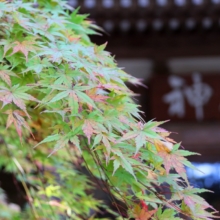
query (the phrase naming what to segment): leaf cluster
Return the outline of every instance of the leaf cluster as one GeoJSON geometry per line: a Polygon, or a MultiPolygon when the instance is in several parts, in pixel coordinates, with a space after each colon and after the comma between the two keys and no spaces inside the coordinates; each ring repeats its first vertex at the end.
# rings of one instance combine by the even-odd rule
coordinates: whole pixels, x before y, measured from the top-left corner
{"type": "Polygon", "coordinates": [[[124,219],[136,218],[140,220],[149,219],[182,219],[179,214],[197,220],[215,218],[215,210],[198,195],[201,191],[190,186],[186,176],[185,166],[194,167],[185,157],[194,154],[184,150],[180,150],[180,145],[168,137],[170,133],[159,127],[163,123],[154,121],[144,122],[137,104],[133,100],[134,94],[126,87],[126,82],[140,84],[139,80],[129,75],[119,68],[110,53],[104,50],[106,45],[97,46],[90,41],[89,35],[97,33],[100,29],[87,19],[87,15],[80,15],[76,9],[69,14],[69,7],[64,1],[56,0],[39,0],[36,6],[36,1],[23,1],[14,0],[0,2],[0,101],[2,105],[0,121],[0,134],[2,141],[0,160],[0,166],[6,170],[15,174],[17,180],[22,182],[29,202],[29,208],[21,215],[21,219],[60,219],[61,215],[73,219],[96,219],[91,216],[91,209],[97,212],[105,205],[93,197],[91,179],[80,171],[84,167],[104,185],[105,189],[126,206],[126,210],[122,210],[116,204],[118,211],[114,212],[115,218],[124,219]],[[213,209],[209,213],[206,209],[213,209]]]}

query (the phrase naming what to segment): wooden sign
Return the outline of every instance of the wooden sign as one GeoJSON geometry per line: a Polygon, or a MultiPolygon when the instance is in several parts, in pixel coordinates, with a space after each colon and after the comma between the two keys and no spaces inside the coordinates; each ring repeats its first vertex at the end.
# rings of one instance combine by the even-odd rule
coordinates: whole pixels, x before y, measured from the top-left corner
{"type": "Polygon", "coordinates": [[[185,121],[186,120],[206,121],[209,120],[220,120],[220,75],[201,74],[196,72],[186,75],[180,75],[158,76],[153,78],[151,82],[149,87],[150,97],[150,118],[156,118],[156,120],[164,120],[171,119],[172,121],[179,120],[185,121]]]}

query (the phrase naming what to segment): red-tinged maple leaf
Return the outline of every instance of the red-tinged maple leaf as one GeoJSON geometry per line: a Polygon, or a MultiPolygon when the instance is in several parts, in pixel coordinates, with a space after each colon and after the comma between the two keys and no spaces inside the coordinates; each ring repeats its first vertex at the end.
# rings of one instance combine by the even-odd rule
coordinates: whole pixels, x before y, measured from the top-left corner
{"type": "Polygon", "coordinates": [[[130,131],[132,132],[125,133],[122,137],[122,138],[117,141],[119,142],[127,140],[132,139],[133,139],[137,137],[139,133],[138,131],[130,131]]]}
{"type": "Polygon", "coordinates": [[[205,210],[208,208],[203,206],[204,205],[196,204],[193,211],[193,216],[199,219],[208,220],[213,220],[213,218],[218,219],[220,218],[220,217],[215,215],[216,214],[220,213],[217,211],[212,207],[210,208],[214,210],[215,211],[210,212],[210,210],[205,210]]]}
{"type": "Polygon", "coordinates": [[[109,157],[111,150],[111,146],[109,141],[106,136],[103,136],[102,140],[104,145],[105,145],[107,152],[107,156],[109,157]]]}
{"type": "Polygon", "coordinates": [[[105,96],[103,95],[97,94],[97,89],[90,89],[92,90],[87,90],[86,93],[93,101],[98,102],[103,102],[110,97],[107,96],[105,96]]]}
{"type": "Polygon", "coordinates": [[[184,189],[184,190],[180,192],[182,193],[178,193],[173,197],[177,199],[178,197],[183,200],[186,205],[193,211],[194,211],[195,207],[197,204],[201,205],[203,209],[207,209],[209,208],[215,210],[212,206],[207,203],[202,197],[198,195],[198,193],[207,192],[207,190],[202,189],[194,188],[190,186],[189,187],[184,189]]]}
{"type": "Polygon", "coordinates": [[[185,160],[184,157],[181,156],[177,154],[168,152],[166,151],[162,151],[158,152],[158,153],[161,158],[163,158],[164,161],[163,161],[165,169],[168,175],[171,168],[175,168],[176,171],[179,175],[184,176],[182,175],[186,173],[185,167],[184,169],[183,161],[185,160]]]}
{"type": "Polygon", "coordinates": [[[141,156],[141,155],[142,154],[138,153],[134,155],[130,158],[137,159],[141,156]]]}
{"type": "MultiPolygon", "coordinates": [[[[218,212],[203,199],[200,197],[199,201],[197,204],[196,199],[193,203],[193,205],[190,201],[190,206],[185,203],[185,199],[182,201],[181,208],[182,211],[189,216],[193,216],[194,218],[192,219],[208,220],[219,219],[220,217],[215,215],[218,213],[218,212]],[[204,202],[204,203],[202,202],[201,204],[201,198],[204,202]],[[207,209],[209,210],[206,210],[207,209]]],[[[182,195],[180,198],[181,199],[183,199],[182,195]]],[[[197,195],[192,195],[192,197],[195,196],[197,195]]]]}
{"type": "Polygon", "coordinates": [[[27,62],[28,58],[28,55],[29,51],[32,51],[36,49],[36,46],[34,46],[34,42],[26,41],[21,42],[18,41],[14,42],[15,46],[13,47],[13,51],[11,55],[13,55],[15,53],[19,52],[19,51],[25,55],[26,59],[27,62]]]}
{"type": "Polygon", "coordinates": [[[144,79],[134,77],[130,76],[130,78],[128,80],[130,83],[136,86],[140,86],[145,88],[149,88],[143,83],[144,79]]]}
{"type": "Polygon", "coordinates": [[[30,117],[26,110],[26,106],[24,102],[24,100],[28,100],[37,101],[34,97],[24,92],[25,90],[26,92],[29,88],[24,86],[19,88],[17,84],[9,89],[5,87],[0,86],[1,90],[0,91],[0,101],[4,102],[3,103],[2,109],[5,105],[12,103],[13,103],[18,107],[25,112],[28,117],[30,118],[30,117]]]}
{"type": "Polygon", "coordinates": [[[70,91],[69,98],[70,96],[69,101],[69,105],[71,108],[73,114],[76,113],[78,113],[79,107],[79,101],[78,97],[74,91],[72,91],[71,93],[70,91]]]}
{"type": "Polygon", "coordinates": [[[94,127],[96,126],[96,122],[95,122],[91,120],[87,119],[87,121],[86,119],[82,128],[84,133],[88,139],[88,143],[90,144],[90,140],[92,135],[93,135],[94,131],[94,127]]]}
{"type": "MultiPolygon", "coordinates": [[[[97,90],[95,87],[94,89],[88,90],[87,89],[86,94],[95,102],[103,102],[101,103],[106,102],[104,101],[110,97],[108,97],[103,95],[97,94],[97,90]]],[[[93,105],[92,107],[91,105],[87,103],[88,106],[91,111],[93,109],[93,105]]]]}
{"type": "Polygon", "coordinates": [[[130,122],[127,117],[126,117],[122,115],[123,116],[119,116],[119,121],[127,125],[130,125],[130,122]]]}
{"type": "Polygon", "coordinates": [[[21,140],[22,134],[22,126],[28,130],[31,134],[34,137],[29,126],[23,117],[27,114],[22,111],[18,110],[16,110],[14,111],[10,109],[5,112],[8,116],[6,127],[6,129],[10,127],[13,123],[15,127],[18,134],[21,140]]]}
{"type": "Polygon", "coordinates": [[[110,89],[111,90],[112,89],[116,91],[124,91],[124,90],[128,91],[129,90],[124,87],[116,86],[118,85],[107,83],[109,84],[102,84],[98,85],[97,89],[98,88],[110,89]]]}
{"type": "Polygon", "coordinates": [[[145,209],[145,211],[148,211],[148,206],[143,199],[142,201],[141,199],[140,203],[142,207],[142,209],[145,209]]]}
{"type": "Polygon", "coordinates": [[[154,210],[148,211],[150,210],[146,210],[146,208],[143,208],[138,205],[137,204],[133,210],[133,214],[135,218],[135,220],[148,220],[155,214],[157,210],[156,209],[154,210]]]}
{"type": "Polygon", "coordinates": [[[34,40],[30,41],[32,40],[25,40],[21,42],[17,41],[11,43],[8,45],[7,43],[4,47],[4,57],[5,55],[10,48],[14,49],[13,50],[11,55],[16,54],[14,53],[21,52],[25,57],[27,62],[28,60],[28,54],[30,51],[33,52],[37,50],[38,48],[39,50],[39,48],[35,46],[35,44],[34,40]]]}
{"type": "Polygon", "coordinates": [[[24,102],[20,99],[16,99],[13,95],[13,93],[9,90],[0,90],[0,99],[3,103],[3,104],[2,108],[3,107],[8,104],[14,102],[15,106],[16,105],[23,110],[27,110],[26,109],[24,102]]]}
{"type": "Polygon", "coordinates": [[[74,42],[75,43],[79,41],[81,37],[77,35],[72,31],[68,30],[70,31],[64,32],[63,31],[64,36],[70,41],[68,42],[74,42]]]}
{"type": "Polygon", "coordinates": [[[16,76],[16,74],[9,70],[3,69],[1,70],[0,71],[0,76],[2,80],[6,82],[10,87],[11,85],[11,81],[10,76],[16,76]]]}

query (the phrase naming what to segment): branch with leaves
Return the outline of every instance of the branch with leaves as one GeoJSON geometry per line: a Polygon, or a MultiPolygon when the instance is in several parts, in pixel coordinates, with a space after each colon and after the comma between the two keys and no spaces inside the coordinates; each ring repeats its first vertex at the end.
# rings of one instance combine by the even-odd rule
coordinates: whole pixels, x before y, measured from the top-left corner
{"type": "Polygon", "coordinates": [[[90,41],[89,35],[96,34],[101,29],[88,20],[86,15],[80,15],[76,9],[70,13],[71,8],[62,0],[39,0],[36,7],[36,1],[0,1],[0,100],[2,104],[0,123],[0,135],[4,142],[1,147],[0,164],[6,171],[15,173],[17,179],[30,186],[25,188],[31,208],[16,214],[16,219],[59,219],[61,215],[74,219],[96,219],[95,215],[91,216],[91,210],[99,213],[101,208],[108,209],[102,201],[95,199],[91,192],[93,185],[88,176],[83,175],[80,171],[80,167],[86,167],[90,174],[99,180],[111,197],[118,210],[107,210],[115,215],[115,219],[129,219],[144,220],[185,219],[189,217],[196,220],[203,220],[215,218],[216,210],[198,195],[205,190],[193,188],[188,182],[185,167],[195,168],[186,158],[194,153],[181,149],[180,145],[168,137],[170,133],[159,126],[164,122],[150,121],[146,122],[142,119],[140,111],[132,98],[135,94],[129,90],[125,83],[129,82],[139,85],[141,81],[129,75],[119,68],[110,53],[105,50],[106,45],[97,46],[90,41]],[[158,189],[164,189],[164,183],[168,184],[165,192],[158,189]],[[123,209],[117,204],[118,200],[124,205],[123,209]]]}

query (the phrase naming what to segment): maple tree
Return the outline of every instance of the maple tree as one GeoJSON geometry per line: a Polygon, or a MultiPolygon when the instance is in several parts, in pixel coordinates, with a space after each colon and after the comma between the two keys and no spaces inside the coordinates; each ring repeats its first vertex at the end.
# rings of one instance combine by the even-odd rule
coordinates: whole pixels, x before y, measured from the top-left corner
{"type": "MultiPolygon", "coordinates": [[[[179,144],[168,137],[170,133],[159,126],[164,122],[149,121],[145,123],[137,106],[133,101],[133,92],[126,86],[126,82],[141,84],[139,80],[123,71],[117,64],[109,52],[105,51],[106,44],[98,46],[90,42],[89,35],[95,34],[101,29],[88,20],[86,15],[80,15],[77,10],[73,10],[64,1],[56,0],[23,1],[0,1],[0,101],[2,106],[1,110],[0,131],[1,143],[0,166],[7,172],[14,173],[16,181],[22,182],[28,205],[22,212],[15,211],[12,207],[8,205],[4,197],[0,196],[0,219],[62,219],[98,219],[94,213],[99,213],[103,207],[114,215],[115,219],[158,220],[174,220],[190,218],[196,220],[208,220],[216,217],[216,210],[197,194],[205,191],[190,186],[186,174],[185,166],[195,169],[185,157],[195,154],[181,148],[179,144]],[[84,166],[91,175],[101,182],[105,190],[109,192],[118,211],[111,210],[100,200],[96,199],[91,192],[94,187],[89,176],[80,171],[84,166]],[[114,200],[120,201],[125,206],[123,210],[114,200]],[[166,193],[159,189],[164,188],[166,182],[166,193]]],[[[0,190],[1,196],[5,193],[0,190]]]]}

